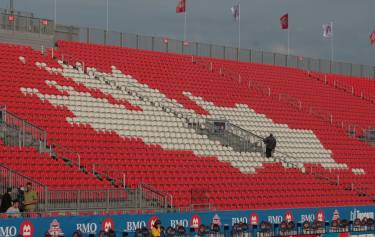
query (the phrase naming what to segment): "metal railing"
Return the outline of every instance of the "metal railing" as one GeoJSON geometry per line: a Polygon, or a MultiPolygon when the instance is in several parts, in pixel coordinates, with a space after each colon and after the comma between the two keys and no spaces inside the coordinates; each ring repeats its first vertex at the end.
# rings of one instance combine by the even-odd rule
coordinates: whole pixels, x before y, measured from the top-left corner
{"type": "MultiPolygon", "coordinates": [[[[271,88],[258,81],[248,79],[248,88],[256,91],[264,96],[274,97],[278,97],[278,100],[287,104],[297,110],[302,111],[304,110],[311,115],[320,119],[332,125],[342,129],[346,131],[347,135],[351,137],[360,138],[365,135],[366,129],[359,127],[359,126],[349,122],[335,119],[334,118],[331,112],[324,111],[320,109],[319,110],[311,106],[302,107],[302,101],[286,93],[282,93],[278,94],[271,93],[271,88]]],[[[242,83],[242,79],[241,74],[233,70],[229,69],[224,66],[220,66],[219,71],[220,75],[226,76],[234,80],[240,84],[242,83]]],[[[192,62],[198,65],[202,66],[209,71],[214,72],[216,67],[212,62],[207,59],[199,58],[192,56],[192,62]]],[[[333,80],[332,85],[335,89],[343,90],[354,95],[354,87],[344,82],[340,81],[333,80]]],[[[316,76],[312,73],[308,71],[307,75],[311,78],[321,81],[325,84],[330,84],[325,75],[324,81],[320,76],[316,76]]],[[[374,103],[373,96],[368,93],[361,91],[361,98],[370,101],[374,103]]]]}
{"type": "Polygon", "coordinates": [[[45,150],[47,143],[47,135],[46,131],[30,123],[14,114],[8,111],[4,105],[0,110],[1,116],[0,115],[1,120],[0,123],[1,127],[2,137],[5,143],[5,144],[21,146],[34,146],[40,151],[45,150]]]}
{"type": "Polygon", "coordinates": [[[265,149],[263,142],[263,138],[232,123],[225,119],[205,119],[203,124],[198,124],[198,126],[192,126],[199,133],[206,131],[208,137],[215,140],[219,140],[223,145],[227,146],[231,146],[235,151],[244,152],[259,152],[263,153],[265,149]]]}
{"type": "Polygon", "coordinates": [[[279,94],[279,101],[284,101],[282,102],[286,103],[299,110],[302,110],[302,104],[301,100],[300,100],[289,95],[285,93],[281,94],[279,94]]]}
{"type": "MultiPolygon", "coordinates": [[[[358,89],[352,84],[348,82],[343,81],[329,78],[327,78],[327,75],[321,76],[323,75],[317,75],[316,73],[308,72],[308,77],[312,79],[314,79],[323,83],[326,85],[345,92],[353,96],[358,97],[364,100],[368,101],[372,103],[375,103],[375,93],[370,89],[372,88],[367,88],[367,90],[363,88],[358,89]]],[[[374,80],[374,84],[375,86],[375,82],[374,80]]]]}
{"type": "Polygon", "coordinates": [[[0,8],[0,13],[3,14],[12,14],[22,16],[29,17],[33,18],[34,16],[34,14],[30,12],[21,11],[13,9],[10,9],[0,8]]]}
{"type": "MultiPolygon", "coordinates": [[[[297,68],[310,71],[315,71],[325,73],[333,73],[360,77],[375,78],[375,67],[372,66],[332,61],[321,59],[317,59],[292,55],[288,55],[277,53],[273,53],[260,50],[245,49],[219,45],[195,42],[188,42],[164,37],[152,36],[148,36],[136,34],[102,30],[102,29],[80,27],[80,32],[77,41],[89,43],[112,45],[124,47],[144,49],[161,52],[169,52],[187,55],[191,55],[224,59],[233,60],[244,62],[250,62],[297,68]]],[[[61,39],[67,39],[65,38],[62,35],[61,39]]]]}
{"type": "Polygon", "coordinates": [[[305,70],[326,73],[333,73],[360,77],[375,78],[375,67],[361,64],[356,64],[305,57],[268,52],[262,50],[246,49],[220,45],[179,40],[155,36],[150,36],[112,31],[108,31],[101,29],[71,26],[57,25],[55,30],[55,24],[53,20],[34,17],[32,13],[12,11],[5,9],[0,9],[0,29],[13,31],[55,35],[55,39],[75,40],[80,42],[102,44],[143,49],[161,52],[170,52],[187,55],[192,55],[217,58],[247,62],[251,62],[298,68],[305,70]]]}
{"type": "Polygon", "coordinates": [[[120,210],[130,208],[137,208],[137,201],[138,195],[136,189],[98,189],[96,190],[50,190],[47,192],[46,205],[39,208],[42,212],[55,211],[78,211],[101,210],[105,211],[114,210],[120,210]]]}
{"type": "Polygon", "coordinates": [[[21,32],[22,32],[53,35],[55,32],[54,26],[54,22],[48,19],[36,18],[31,15],[21,14],[20,12],[0,11],[0,29],[21,32]]]}
{"type": "Polygon", "coordinates": [[[271,96],[271,88],[267,86],[266,87],[263,83],[253,80],[250,79],[248,83],[248,88],[251,89],[252,89],[265,96],[271,96]]]}
{"type": "Polygon", "coordinates": [[[78,167],[79,169],[83,168],[87,168],[81,165],[81,161],[80,154],[65,147],[58,145],[54,145],[56,144],[52,145],[50,150],[51,152],[50,154],[51,156],[56,158],[57,159],[61,159],[73,166],[78,167]]]}
{"type": "MultiPolygon", "coordinates": [[[[153,207],[166,208],[172,208],[173,206],[173,197],[171,194],[159,190],[150,185],[143,183],[139,184],[139,188],[141,192],[142,198],[139,199],[144,201],[153,207]]],[[[140,207],[144,206],[141,203],[140,207]]]]}
{"type": "Polygon", "coordinates": [[[6,193],[8,188],[12,188],[13,190],[13,194],[16,198],[18,193],[16,193],[21,187],[25,187],[27,183],[31,183],[35,192],[38,194],[38,202],[42,204],[45,200],[45,195],[48,190],[46,185],[44,185],[37,181],[18,172],[13,170],[6,166],[2,164],[0,164],[0,190],[1,194],[2,194],[6,193]]]}
{"type": "Polygon", "coordinates": [[[191,211],[200,211],[209,210],[211,209],[211,205],[210,198],[208,194],[209,190],[205,189],[191,189],[190,194],[191,194],[190,207],[191,211]]]}
{"type": "Polygon", "coordinates": [[[140,188],[132,189],[128,188],[124,189],[118,189],[74,190],[70,189],[58,190],[50,189],[45,185],[33,179],[19,173],[0,163],[0,193],[6,193],[8,188],[12,188],[12,195],[15,197],[20,197],[21,193],[20,189],[30,182],[34,191],[38,194],[38,199],[35,212],[39,214],[44,213],[58,212],[63,213],[72,212],[95,211],[106,211],[104,212],[137,209],[163,209],[172,207],[172,196],[166,193],[161,192],[149,185],[143,184],[138,187],[140,188]]]}

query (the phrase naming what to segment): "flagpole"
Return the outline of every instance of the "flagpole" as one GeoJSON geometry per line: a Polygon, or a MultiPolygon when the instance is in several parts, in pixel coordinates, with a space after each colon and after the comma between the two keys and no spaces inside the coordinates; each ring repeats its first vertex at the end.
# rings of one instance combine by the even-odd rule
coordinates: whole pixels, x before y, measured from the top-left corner
{"type": "Polygon", "coordinates": [[[57,18],[57,0],[54,0],[54,30],[56,30],[56,26],[57,22],[56,24],[57,18]]]}
{"type": "Polygon", "coordinates": [[[187,0],[186,0],[185,5],[184,20],[184,43],[186,42],[187,32],[187,0]]]}
{"type": "Polygon", "coordinates": [[[334,39],[333,26],[333,22],[331,22],[331,30],[332,34],[331,41],[331,62],[333,62],[334,56],[334,39]]]}
{"type": "Polygon", "coordinates": [[[333,35],[331,38],[331,62],[333,62],[334,56],[334,48],[333,35]]]}
{"type": "Polygon", "coordinates": [[[106,7],[107,5],[106,20],[106,29],[108,35],[109,27],[109,0],[107,0],[107,4],[106,7]]]}
{"type": "Polygon", "coordinates": [[[238,49],[242,48],[241,47],[241,16],[240,5],[240,1],[238,4],[238,9],[239,11],[238,16],[239,14],[238,29],[238,35],[239,33],[238,38],[238,49]]]}
{"type": "Polygon", "coordinates": [[[289,57],[290,47],[290,28],[288,25],[288,55],[289,57]]]}

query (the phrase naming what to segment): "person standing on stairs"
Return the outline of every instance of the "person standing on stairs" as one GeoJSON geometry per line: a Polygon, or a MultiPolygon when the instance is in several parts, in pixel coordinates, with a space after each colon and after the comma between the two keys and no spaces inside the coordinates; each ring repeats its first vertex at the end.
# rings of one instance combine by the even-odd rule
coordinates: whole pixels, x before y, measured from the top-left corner
{"type": "Polygon", "coordinates": [[[266,157],[268,158],[272,157],[272,153],[273,153],[276,147],[277,143],[276,139],[275,138],[272,133],[269,136],[264,139],[263,140],[263,141],[266,146],[266,157]]]}

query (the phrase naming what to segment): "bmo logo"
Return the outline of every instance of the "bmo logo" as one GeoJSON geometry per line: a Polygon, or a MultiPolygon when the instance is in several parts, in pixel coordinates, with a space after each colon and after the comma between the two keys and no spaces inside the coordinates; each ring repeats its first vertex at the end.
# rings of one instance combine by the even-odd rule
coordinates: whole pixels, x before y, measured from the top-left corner
{"type": "Polygon", "coordinates": [[[319,210],[316,214],[316,220],[320,222],[324,222],[325,218],[324,211],[323,210],[319,210]]]}
{"type": "Polygon", "coordinates": [[[31,221],[25,220],[27,221],[23,221],[20,225],[20,234],[24,237],[33,237],[34,233],[34,227],[31,221]]]}
{"type": "Polygon", "coordinates": [[[11,237],[16,236],[17,232],[17,228],[14,226],[0,226],[0,237],[11,237]]]}
{"type": "Polygon", "coordinates": [[[292,222],[294,219],[293,215],[291,211],[289,211],[285,213],[285,221],[288,222],[292,222]]]}
{"type": "Polygon", "coordinates": [[[96,223],[80,223],[76,225],[76,229],[80,231],[85,234],[96,234],[97,230],[97,228],[98,228],[96,223]]]}
{"type": "Polygon", "coordinates": [[[193,228],[198,228],[201,224],[202,222],[200,216],[196,214],[194,214],[191,218],[190,222],[190,226],[193,228]]]}
{"type": "Polygon", "coordinates": [[[153,216],[151,217],[150,218],[148,224],[148,228],[150,229],[154,226],[155,222],[159,219],[157,216],[153,216]]]}
{"type": "Polygon", "coordinates": [[[253,212],[252,214],[251,212],[250,219],[250,224],[253,225],[258,225],[259,221],[259,217],[257,213],[253,212]]]}
{"type": "Polygon", "coordinates": [[[102,230],[106,231],[107,233],[110,229],[114,230],[115,227],[114,222],[111,218],[108,217],[104,219],[102,223],[102,230]]]}

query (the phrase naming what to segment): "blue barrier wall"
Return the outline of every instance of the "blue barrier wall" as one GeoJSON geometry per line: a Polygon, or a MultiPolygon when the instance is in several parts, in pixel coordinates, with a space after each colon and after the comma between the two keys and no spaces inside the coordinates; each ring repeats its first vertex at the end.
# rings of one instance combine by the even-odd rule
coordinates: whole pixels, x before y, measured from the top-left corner
{"type": "Polygon", "coordinates": [[[130,233],[141,227],[150,227],[156,219],[160,219],[164,227],[179,225],[183,225],[184,227],[197,226],[202,223],[206,225],[215,222],[221,225],[227,224],[231,227],[234,223],[243,222],[254,224],[258,224],[262,221],[268,221],[272,223],[279,223],[285,220],[292,220],[296,223],[300,222],[317,220],[324,221],[330,221],[334,218],[340,217],[340,219],[354,220],[357,217],[361,219],[364,217],[370,218],[374,218],[375,206],[357,206],[355,207],[336,207],[314,208],[288,209],[264,210],[226,211],[209,212],[181,213],[129,214],[124,215],[98,216],[53,217],[39,218],[28,218],[4,219],[0,220],[0,237],[11,236],[16,236],[21,233],[26,237],[41,237],[48,230],[57,232],[61,231],[67,236],[71,236],[75,230],[79,229],[87,235],[89,233],[98,233],[103,229],[111,227],[118,233],[125,231],[130,233]]]}

